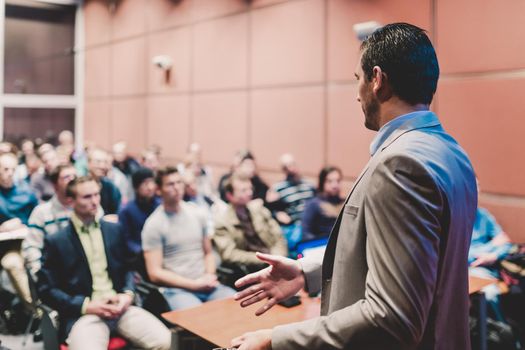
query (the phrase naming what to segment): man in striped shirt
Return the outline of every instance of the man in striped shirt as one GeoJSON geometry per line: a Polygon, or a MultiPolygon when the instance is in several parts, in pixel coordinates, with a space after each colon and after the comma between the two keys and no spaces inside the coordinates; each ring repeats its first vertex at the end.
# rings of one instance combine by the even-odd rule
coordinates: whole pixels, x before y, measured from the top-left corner
{"type": "Polygon", "coordinates": [[[40,259],[42,255],[41,251],[43,247],[44,237],[56,233],[67,225],[71,212],[70,201],[66,194],[66,188],[68,183],[76,177],[76,171],[73,165],[68,164],[59,166],[51,173],[50,178],[55,188],[55,195],[47,202],[41,204],[36,207],[29,218],[29,233],[22,243],[22,253],[26,263],[33,275],[40,269],[41,264],[40,259]]]}
{"type": "Polygon", "coordinates": [[[314,186],[303,179],[299,171],[294,158],[291,154],[283,154],[280,159],[282,169],[286,176],[285,180],[275,184],[267,195],[267,201],[273,210],[277,220],[282,225],[286,225],[299,224],[302,213],[305,207],[305,203],[314,196],[315,192],[314,186]]]}

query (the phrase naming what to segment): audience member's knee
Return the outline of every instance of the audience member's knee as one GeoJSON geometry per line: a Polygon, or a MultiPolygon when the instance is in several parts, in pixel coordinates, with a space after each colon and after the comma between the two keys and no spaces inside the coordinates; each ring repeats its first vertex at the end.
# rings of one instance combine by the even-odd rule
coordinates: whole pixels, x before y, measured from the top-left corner
{"type": "Polygon", "coordinates": [[[1,265],[5,270],[22,269],[24,268],[24,262],[22,257],[19,252],[13,251],[9,251],[11,252],[7,252],[1,260],[1,265]]]}
{"type": "Polygon", "coordinates": [[[150,344],[148,344],[149,348],[153,350],[169,350],[171,347],[171,336],[172,338],[171,332],[166,327],[166,331],[162,333],[162,337],[158,337],[155,341],[150,344]]]}

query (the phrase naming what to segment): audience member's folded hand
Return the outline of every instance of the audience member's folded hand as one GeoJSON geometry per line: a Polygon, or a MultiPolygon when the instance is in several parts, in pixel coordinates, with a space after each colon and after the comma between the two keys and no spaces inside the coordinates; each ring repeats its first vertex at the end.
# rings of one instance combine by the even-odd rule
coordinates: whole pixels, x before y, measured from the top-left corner
{"type": "Polygon", "coordinates": [[[245,307],[265,299],[267,299],[266,303],[256,311],[256,315],[261,315],[279,302],[285,300],[294,295],[304,287],[305,283],[301,265],[298,261],[274,255],[256,253],[257,257],[262,261],[269,264],[270,266],[260,271],[248,275],[236,281],[235,286],[239,288],[246,286],[251,286],[235,294],[235,300],[241,300],[241,306],[245,307]]]}
{"type": "Polygon", "coordinates": [[[113,319],[119,317],[121,314],[118,305],[113,303],[112,299],[106,299],[104,300],[93,300],[88,303],[86,310],[86,314],[93,314],[105,319],[113,319]]]}
{"type": "Polygon", "coordinates": [[[205,274],[205,275],[195,280],[195,285],[194,290],[199,291],[210,291],[216,288],[219,283],[216,275],[212,274],[205,274]]]}
{"type": "Polygon", "coordinates": [[[128,294],[122,293],[116,295],[116,305],[119,311],[119,314],[123,314],[129,307],[132,303],[133,301],[133,297],[128,294]]]}

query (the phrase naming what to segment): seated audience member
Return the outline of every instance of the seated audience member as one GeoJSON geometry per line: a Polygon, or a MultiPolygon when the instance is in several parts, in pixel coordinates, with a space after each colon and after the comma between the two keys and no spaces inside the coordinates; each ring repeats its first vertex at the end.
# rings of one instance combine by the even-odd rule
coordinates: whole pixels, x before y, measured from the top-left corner
{"type": "Polygon", "coordinates": [[[55,170],[58,165],[58,158],[55,148],[47,149],[39,153],[41,161],[43,166],[41,171],[35,173],[31,176],[30,185],[35,192],[40,201],[48,201],[54,194],[54,187],[52,182],[50,179],[50,174],[55,170]]]}
{"type": "Polygon", "coordinates": [[[191,143],[188,147],[184,163],[180,163],[177,167],[180,173],[184,176],[189,173],[193,174],[195,181],[195,185],[197,188],[197,192],[203,196],[215,200],[216,194],[213,187],[211,169],[203,164],[202,159],[202,151],[201,146],[197,143],[191,143]]]}
{"type": "MultiPolygon", "coordinates": [[[[31,175],[27,165],[32,163],[30,160],[39,159],[36,154],[33,141],[28,139],[24,139],[20,144],[21,150],[18,155],[19,160],[19,164],[16,168],[14,178],[15,176],[15,182],[17,183],[21,181],[25,181],[29,183],[31,175]]],[[[38,169],[40,165],[36,168],[38,169]]]]}
{"type": "Polygon", "coordinates": [[[269,210],[263,206],[262,201],[252,201],[252,185],[249,178],[239,174],[234,174],[225,184],[226,196],[229,202],[228,209],[216,218],[215,231],[213,241],[221,257],[223,263],[227,266],[243,265],[248,271],[252,272],[262,269],[265,264],[255,256],[255,252],[260,252],[277,255],[287,256],[287,245],[279,225],[273,218],[269,210]]]}
{"type": "MultiPolygon", "coordinates": [[[[214,228],[213,223],[214,212],[220,207],[218,207],[220,200],[217,198],[213,199],[199,192],[199,188],[197,184],[197,179],[193,172],[185,172],[182,176],[184,184],[184,194],[183,199],[185,202],[189,202],[194,203],[197,207],[201,209],[203,213],[207,218],[208,224],[208,232],[209,236],[213,236],[213,232],[214,228]]],[[[222,203],[222,209],[227,205],[222,203]]]]}
{"type": "MultiPolygon", "coordinates": [[[[14,184],[14,172],[18,162],[17,157],[12,153],[5,153],[0,155],[0,235],[4,232],[27,229],[25,226],[34,207],[38,204],[38,200],[25,181],[18,184],[14,184]]],[[[31,302],[31,299],[28,286],[28,281],[24,266],[24,261],[20,251],[20,241],[5,241],[0,243],[0,264],[7,274],[18,295],[26,302],[31,302]]]]}
{"type": "MultiPolygon", "coordinates": [[[[498,263],[507,256],[512,246],[509,237],[502,229],[491,214],[486,209],[478,207],[476,214],[468,256],[469,270],[469,274],[479,277],[501,279],[498,263]]],[[[499,300],[500,290],[497,284],[487,286],[483,289],[488,303],[494,312],[496,318],[500,321],[504,320],[499,304],[499,300]]]]}
{"type": "Polygon", "coordinates": [[[97,215],[100,202],[100,185],[93,177],[85,176],[71,181],[67,187],[67,195],[71,198],[73,210],[70,221],[66,227],[53,235],[46,236],[41,269],[38,273],[38,291],[43,302],[59,312],[61,339],[65,339],[70,350],[83,349],[107,349],[110,333],[114,332],[125,338],[134,346],[147,349],[169,349],[171,340],[170,332],[159,320],[145,310],[132,305],[134,294],[133,274],[127,262],[128,252],[120,226],[104,220],[98,220],[97,215]]]}
{"type": "Polygon", "coordinates": [[[296,164],[294,157],[290,154],[283,154],[280,159],[281,166],[285,176],[285,180],[274,184],[268,193],[266,198],[268,203],[274,210],[275,217],[281,225],[290,225],[299,223],[307,201],[315,195],[315,189],[311,184],[303,179],[296,164]]]}
{"type": "Polygon", "coordinates": [[[16,218],[20,219],[23,224],[27,224],[29,216],[34,207],[38,204],[38,200],[35,195],[25,183],[14,184],[14,172],[17,165],[17,157],[11,153],[6,153],[1,155],[0,156],[0,223],[10,219],[16,218]]]}
{"type": "Polygon", "coordinates": [[[21,164],[25,162],[25,158],[30,155],[36,155],[34,143],[32,140],[28,139],[23,139],[20,144],[19,164],[21,164]]]}
{"type": "Polygon", "coordinates": [[[232,166],[232,170],[228,173],[222,176],[219,182],[219,188],[220,198],[225,202],[227,202],[226,193],[224,186],[227,180],[231,177],[234,172],[239,172],[250,178],[253,188],[253,198],[265,201],[266,195],[269,187],[266,184],[257,173],[257,168],[254,156],[250,151],[242,150],[236,153],[232,166]]]}
{"type": "Polygon", "coordinates": [[[22,243],[22,254],[25,260],[26,265],[34,275],[40,268],[40,263],[44,241],[45,237],[56,234],[59,231],[67,226],[71,213],[70,200],[66,194],[66,190],[68,183],[76,177],[76,170],[72,164],[60,165],[51,173],[50,178],[54,185],[55,195],[47,202],[39,204],[33,211],[29,219],[29,233],[22,243]]]}
{"type": "Polygon", "coordinates": [[[160,156],[155,149],[151,149],[149,148],[145,150],[144,150],[141,155],[141,166],[144,167],[151,169],[155,174],[156,172],[160,166],[160,159],[159,161],[160,156]]]}
{"type": "Polygon", "coordinates": [[[3,141],[1,142],[0,143],[0,154],[11,153],[16,155],[18,152],[18,150],[16,146],[9,142],[3,141]]]}
{"type": "Polygon", "coordinates": [[[147,168],[142,167],[134,171],[132,177],[132,181],[135,192],[135,199],[129,202],[119,210],[118,217],[123,230],[128,248],[132,254],[135,261],[135,266],[138,272],[144,277],[146,277],[146,273],[143,256],[141,235],[144,224],[146,220],[151,214],[160,204],[160,199],[156,194],[156,187],[153,171],[147,168]]]}
{"type": "Polygon", "coordinates": [[[156,177],[157,186],[163,202],[150,216],[146,221],[142,234],[142,243],[147,271],[150,279],[154,283],[167,287],[163,289],[163,294],[172,309],[178,309],[196,306],[206,301],[228,297],[234,294],[233,290],[221,284],[217,280],[215,263],[210,239],[207,234],[207,224],[205,215],[192,203],[186,203],[182,200],[184,192],[184,184],[181,177],[176,168],[168,167],[158,171],[156,177]]]}
{"type": "Polygon", "coordinates": [[[127,145],[125,141],[121,141],[114,144],[112,148],[113,166],[119,169],[126,177],[130,178],[133,173],[140,168],[140,164],[130,155],[128,154],[127,145]]]}
{"type": "Polygon", "coordinates": [[[319,175],[318,191],[316,196],[307,202],[301,219],[302,229],[302,240],[310,240],[319,237],[329,235],[345,200],[341,196],[341,188],[342,172],[338,167],[328,166],[322,169],[319,175]]]}
{"type": "Polygon", "coordinates": [[[105,214],[117,214],[121,201],[121,194],[119,190],[111,180],[107,178],[108,170],[108,155],[104,150],[95,148],[88,153],[88,166],[89,174],[101,184],[101,189],[100,194],[101,198],[100,202],[105,214]]]}
{"type": "Polygon", "coordinates": [[[107,178],[111,180],[119,190],[121,194],[121,205],[126,203],[129,201],[134,199],[134,191],[131,182],[131,177],[126,176],[121,170],[113,165],[113,159],[111,154],[106,153],[107,157],[107,167],[108,171],[107,174],[107,178]]]}
{"type": "Polygon", "coordinates": [[[70,163],[74,164],[77,169],[77,173],[82,176],[87,173],[87,163],[86,154],[83,149],[77,149],[75,145],[74,135],[72,131],[68,130],[64,130],[59,133],[58,137],[58,141],[57,152],[62,154],[69,159],[66,163],[70,163]]]}
{"type": "Polygon", "coordinates": [[[28,185],[30,185],[31,177],[38,172],[41,168],[42,163],[39,157],[35,154],[29,154],[24,157],[24,163],[18,165],[15,171],[14,179],[15,183],[24,182],[28,185]]]}

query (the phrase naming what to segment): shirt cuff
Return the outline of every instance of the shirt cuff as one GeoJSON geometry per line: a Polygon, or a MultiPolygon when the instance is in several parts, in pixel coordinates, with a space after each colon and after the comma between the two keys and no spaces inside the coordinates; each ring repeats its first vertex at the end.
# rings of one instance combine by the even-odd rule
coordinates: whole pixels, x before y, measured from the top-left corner
{"type": "Polygon", "coordinates": [[[133,291],[129,290],[125,290],[124,292],[123,290],[123,294],[129,295],[132,299],[134,302],[135,298],[135,293],[133,291]]]}
{"type": "Polygon", "coordinates": [[[321,281],[322,277],[321,274],[322,266],[321,262],[316,259],[308,258],[303,258],[298,260],[301,264],[305,279],[305,289],[308,293],[317,294],[321,289],[321,281]]]}
{"type": "Polygon", "coordinates": [[[81,314],[84,315],[86,314],[88,304],[89,304],[91,300],[90,297],[86,297],[84,300],[84,301],[81,307],[81,314]]]}

